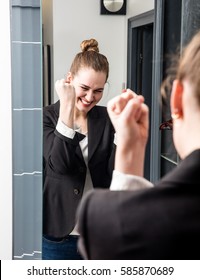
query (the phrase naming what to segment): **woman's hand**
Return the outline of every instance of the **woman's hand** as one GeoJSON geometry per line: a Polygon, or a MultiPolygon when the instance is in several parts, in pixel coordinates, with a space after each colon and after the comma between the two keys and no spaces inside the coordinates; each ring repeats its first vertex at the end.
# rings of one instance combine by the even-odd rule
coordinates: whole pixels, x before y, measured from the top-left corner
{"type": "Polygon", "coordinates": [[[75,89],[74,89],[73,85],[68,82],[64,79],[60,79],[62,80],[57,80],[55,84],[55,89],[60,100],[60,108],[59,117],[62,122],[69,127],[73,129],[74,127],[74,112],[76,97],[75,89]]]}
{"type": "Polygon", "coordinates": [[[75,104],[75,98],[76,96],[74,87],[68,81],[67,83],[65,79],[60,79],[62,80],[57,80],[55,84],[55,89],[62,105],[68,105],[74,106],[75,104]]]}
{"type": "Polygon", "coordinates": [[[144,104],[144,100],[143,96],[135,94],[132,90],[127,89],[127,91],[109,101],[107,108],[109,115],[114,126],[117,134],[117,139],[122,137],[123,142],[130,142],[128,141],[134,142],[138,141],[141,143],[146,144],[148,137],[148,130],[149,126],[148,115],[148,107],[144,104]]]}
{"type": "Polygon", "coordinates": [[[135,94],[132,90],[127,89],[127,91],[109,101],[107,108],[110,118],[116,131],[117,137],[117,145],[116,162],[115,167],[118,171],[126,173],[138,175],[142,175],[143,173],[144,156],[146,145],[148,138],[149,121],[148,116],[148,107],[144,104],[144,100],[143,96],[135,94]]]}

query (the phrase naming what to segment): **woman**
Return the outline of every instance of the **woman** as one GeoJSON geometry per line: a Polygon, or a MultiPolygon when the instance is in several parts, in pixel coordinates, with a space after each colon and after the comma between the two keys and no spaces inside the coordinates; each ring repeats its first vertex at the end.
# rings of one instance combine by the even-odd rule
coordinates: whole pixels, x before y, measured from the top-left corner
{"type": "Polygon", "coordinates": [[[102,106],[96,106],[103,96],[103,90],[108,78],[109,70],[109,65],[106,57],[99,53],[98,42],[94,39],[82,41],[81,46],[82,52],[78,53],[75,57],[66,79],[58,80],[55,84],[55,88],[60,100],[54,104],[44,108],[43,124],[44,130],[44,191],[43,214],[43,259],[82,259],[77,250],[77,241],[78,237],[75,225],[75,213],[78,205],[84,193],[90,189],[99,187],[107,189],[110,185],[114,161],[115,148],[114,139],[114,129],[108,116],[106,108],[102,106]]]}
{"type": "Polygon", "coordinates": [[[176,149],[182,159],[178,166],[157,182],[153,188],[151,184],[143,178],[144,157],[148,134],[148,109],[142,97],[137,96],[130,90],[108,102],[108,111],[116,131],[117,137],[117,146],[115,164],[115,169],[111,186],[111,190],[120,190],[130,188],[140,188],[140,190],[132,191],[109,191],[101,190],[90,192],[81,203],[79,211],[79,223],[80,238],[79,247],[82,255],[87,259],[153,259],[157,260],[162,259],[199,259],[200,243],[200,124],[200,33],[197,33],[186,48],[181,57],[174,79],[171,95],[171,111],[173,122],[173,138],[176,149]],[[101,234],[106,231],[106,240],[101,234]],[[141,190],[147,185],[151,188],[141,190]],[[132,159],[137,158],[137,162],[132,159]]]}

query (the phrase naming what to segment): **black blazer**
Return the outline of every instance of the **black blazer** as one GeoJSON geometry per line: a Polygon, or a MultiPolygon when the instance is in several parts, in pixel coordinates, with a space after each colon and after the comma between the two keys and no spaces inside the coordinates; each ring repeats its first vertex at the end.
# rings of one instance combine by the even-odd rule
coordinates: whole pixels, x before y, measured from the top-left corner
{"type": "MultiPolygon", "coordinates": [[[[48,106],[43,109],[43,153],[44,177],[43,200],[43,233],[50,236],[57,237],[65,237],[72,231],[75,225],[75,215],[77,208],[82,196],[83,192],[87,169],[83,158],[79,143],[85,136],[76,132],[74,139],[67,138],[59,133],[56,129],[59,113],[59,108],[60,104],[59,101],[54,104],[48,106]]],[[[88,164],[94,188],[100,187],[103,188],[108,188],[110,185],[114,161],[115,148],[114,139],[114,129],[109,118],[106,107],[100,106],[95,106],[88,114],[88,164]]]]}
{"type": "Polygon", "coordinates": [[[88,193],[81,203],[78,213],[79,219],[78,223],[80,232],[79,249],[84,258],[89,259],[148,259],[158,260],[161,259],[200,259],[200,154],[200,150],[196,150],[181,162],[173,171],[168,174],[152,188],[138,191],[116,191],[96,190],[88,193]]]}

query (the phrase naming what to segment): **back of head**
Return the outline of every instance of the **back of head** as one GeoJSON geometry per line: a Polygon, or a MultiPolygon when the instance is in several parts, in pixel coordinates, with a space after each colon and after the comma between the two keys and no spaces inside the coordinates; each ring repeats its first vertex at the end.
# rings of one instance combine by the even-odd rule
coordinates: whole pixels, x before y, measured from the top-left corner
{"type": "Polygon", "coordinates": [[[90,39],[88,40],[83,40],[80,46],[81,48],[81,52],[76,55],[70,69],[72,76],[75,76],[81,68],[91,68],[97,72],[104,72],[106,75],[106,82],[109,74],[109,64],[106,57],[103,54],[99,53],[99,51],[98,42],[94,39],[90,39]]]}
{"type": "Polygon", "coordinates": [[[171,89],[173,80],[177,79],[181,82],[183,82],[183,80],[188,80],[193,87],[193,92],[198,104],[200,105],[200,49],[200,32],[197,32],[193,37],[190,42],[186,45],[181,54],[180,58],[179,55],[173,56],[171,59],[171,67],[167,70],[168,75],[167,76],[164,80],[162,84],[161,91],[164,103],[165,105],[165,102],[169,94],[171,94],[171,89]]]}
{"type": "Polygon", "coordinates": [[[193,91],[196,99],[200,107],[200,32],[197,32],[192,39],[188,45],[184,49],[178,66],[176,78],[181,81],[185,80],[185,79],[189,81],[193,88],[193,91]]]}

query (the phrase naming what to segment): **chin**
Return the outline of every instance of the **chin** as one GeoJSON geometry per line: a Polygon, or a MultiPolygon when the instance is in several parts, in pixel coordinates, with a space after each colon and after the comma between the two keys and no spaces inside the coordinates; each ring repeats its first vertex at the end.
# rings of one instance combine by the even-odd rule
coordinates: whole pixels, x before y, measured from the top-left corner
{"type": "Polygon", "coordinates": [[[84,105],[81,101],[81,103],[77,104],[77,109],[82,112],[87,112],[91,110],[95,105],[96,104],[92,104],[88,106],[84,105]]]}

